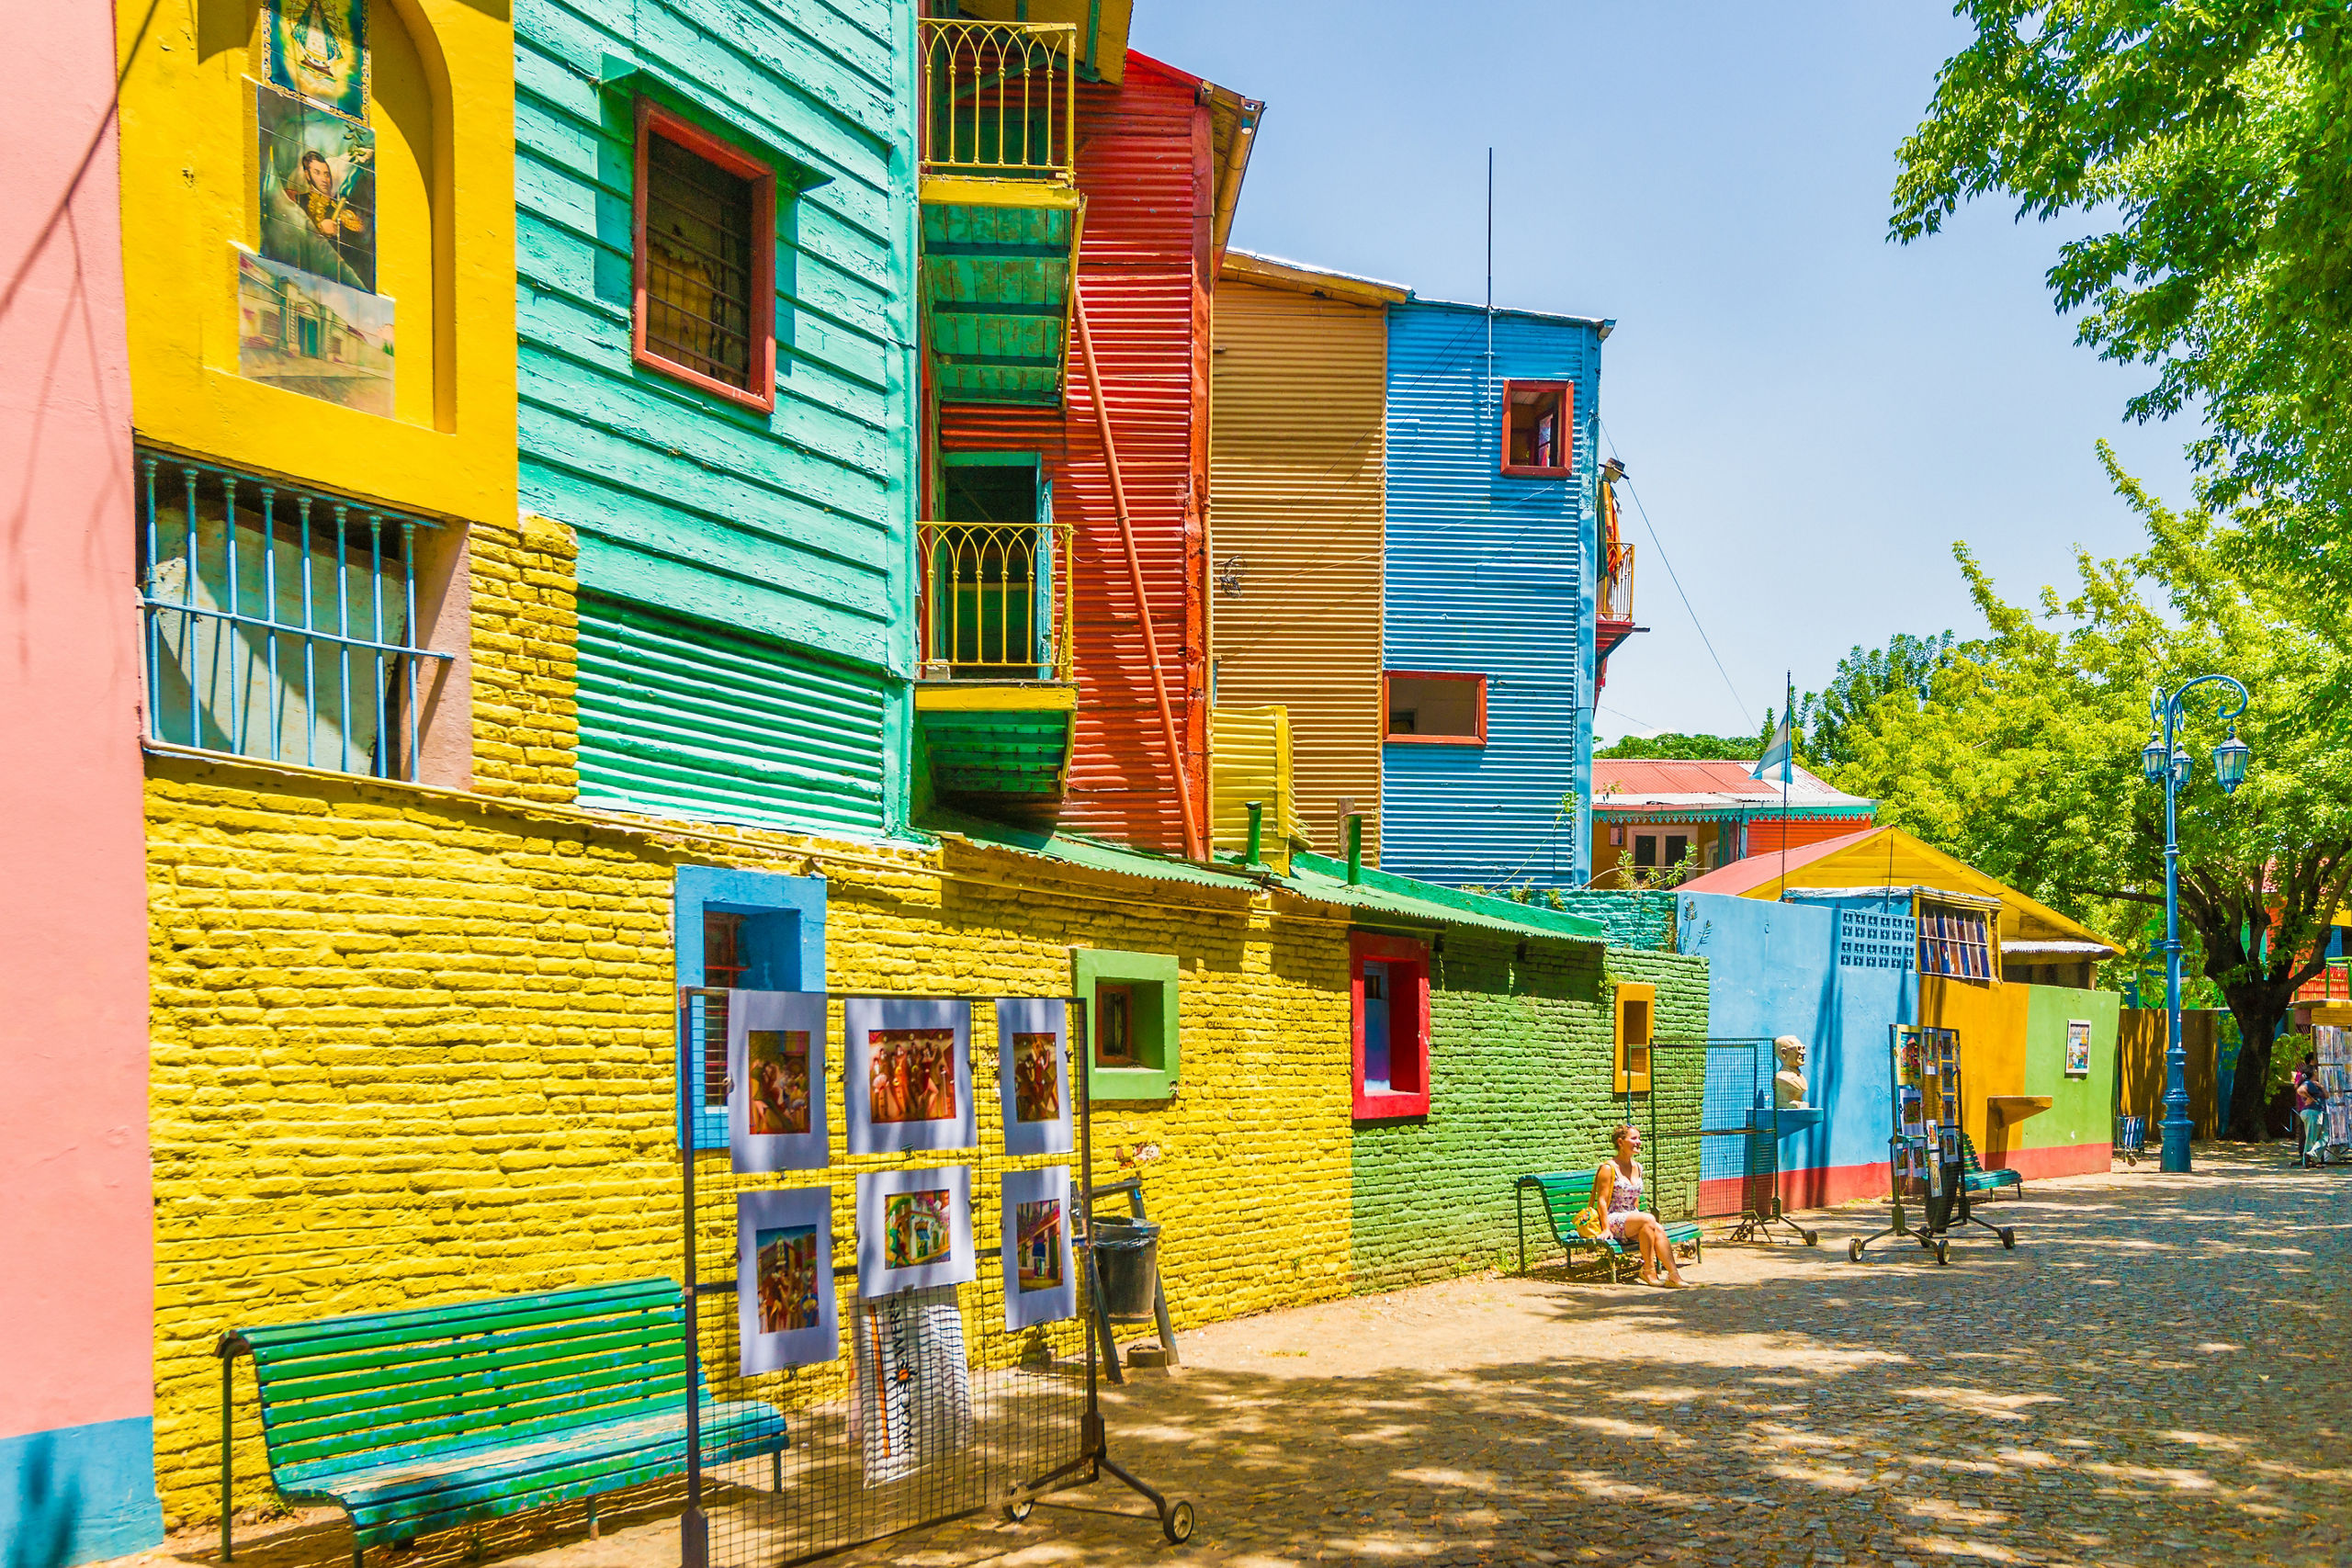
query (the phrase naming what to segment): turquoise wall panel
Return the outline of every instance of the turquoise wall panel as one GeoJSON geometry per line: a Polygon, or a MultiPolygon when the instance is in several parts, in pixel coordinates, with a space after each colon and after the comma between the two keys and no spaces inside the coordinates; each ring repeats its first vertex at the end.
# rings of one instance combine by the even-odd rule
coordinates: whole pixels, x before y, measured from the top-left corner
{"type": "Polygon", "coordinates": [[[60,1568],[124,1555],[159,1545],[164,1538],[163,1517],[153,1476],[153,1421],[139,1416],[0,1438],[0,1568],[60,1568]]]}
{"type": "Polygon", "coordinates": [[[913,6],[906,1],[638,0],[623,6],[520,0],[515,5],[520,491],[525,507],[572,525],[581,539],[582,796],[700,816],[858,833],[884,833],[904,825],[912,647],[916,366],[913,6]],[[731,403],[631,361],[634,100],[642,93],[778,168],[775,409],[765,413],[731,403]],[[791,715],[748,766],[725,716],[774,704],[791,715]],[[695,703],[675,667],[700,649],[715,686],[695,703]]]}

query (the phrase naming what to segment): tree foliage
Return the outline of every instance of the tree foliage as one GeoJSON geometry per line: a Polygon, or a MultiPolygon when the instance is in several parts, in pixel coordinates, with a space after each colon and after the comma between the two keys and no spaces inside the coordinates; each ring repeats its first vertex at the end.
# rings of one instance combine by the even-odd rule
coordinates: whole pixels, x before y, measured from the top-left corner
{"type": "Polygon", "coordinates": [[[2015,198],[2019,219],[2077,216],[2101,226],[2064,245],[2047,280],[2058,309],[2081,314],[2077,339],[2111,359],[2159,367],[2155,382],[2128,405],[2139,420],[2199,409],[2211,434],[2193,445],[2205,503],[2220,509],[2252,503],[2248,535],[2330,595],[2345,590],[2320,553],[2352,537],[2352,8],[2340,0],[1961,0],[1976,38],[1942,67],[1926,121],[1904,142],[1891,231],[1904,243],[1935,233],[1963,201],[1992,195],[2015,198]]]}
{"type": "Polygon", "coordinates": [[[1646,737],[1628,736],[1593,752],[1595,759],[1635,760],[1645,759],[1685,761],[1723,760],[1754,761],[1762,755],[1763,740],[1757,737],[1742,738],[1684,732],[1665,732],[1646,737]]]}
{"type": "MultiPolygon", "coordinates": [[[[2197,771],[2178,802],[2180,909],[2192,956],[2220,989],[2243,1034],[2240,1082],[2263,1083],[2273,1033],[2299,986],[2319,971],[2318,943],[2352,876],[2352,749],[2344,744],[2352,696],[2352,642],[2343,620],[2207,513],[2166,510],[2101,452],[2120,490],[2146,521],[2148,548],[2121,562],[2078,557],[2078,581],[2069,596],[2045,588],[2035,609],[2008,604],[1963,546],[1956,553],[1991,637],[1954,650],[1924,702],[1916,689],[1896,687],[1849,728],[1849,761],[1832,773],[1839,787],[1881,800],[1881,820],[1896,823],[2097,929],[2122,935],[2163,906],[2163,793],[2143,780],[2140,751],[2150,737],[2150,694],[2214,671],[2237,676],[2252,694],[2237,729],[2255,753],[2245,784],[2230,798],[2216,784],[2210,752],[2223,738],[2211,685],[2190,694],[2180,739],[2197,771]]],[[[2253,1136],[2256,1095],[2233,1109],[2234,1128],[2253,1136]]]]}
{"type": "MultiPolygon", "coordinates": [[[[1812,766],[1833,769],[1851,760],[1849,743],[1880,699],[1900,691],[1920,691],[1929,686],[1936,672],[1950,660],[1955,645],[1954,633],[1949,631],[1927,637],[1897,632],[1883,649],[1855,647],[1840,660],[1825,691],[1805,693],[1794,705],[1799,751],[1812,766]]],[[[1767,732],[1778,720],[1768,712],[1767,732]]]]}

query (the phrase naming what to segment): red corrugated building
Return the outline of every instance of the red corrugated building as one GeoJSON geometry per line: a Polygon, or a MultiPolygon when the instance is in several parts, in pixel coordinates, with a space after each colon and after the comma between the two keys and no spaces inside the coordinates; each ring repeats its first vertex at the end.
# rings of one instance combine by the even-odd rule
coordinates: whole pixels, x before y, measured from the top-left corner
{"type": "MultiPolygon", "coordinates": [[[[979,177],[926,175],[925,190],[926,360],[937,420],[930,490],[940,523],[925,536],[925,680],[918,692],[919,736],[933,798],[1002,818],[1054,825],[1169,852],[1201,854],[1208,816],[1207,567],[1205,526],[1211,297],[1260,106],[1132,51],[1114,73],[1100,39],[1098,79],[1074,83],[1075,137],[1066,139],[1032,107],[944,142],[927,127],[926,146],[967,155],[1026,138],[1071,166],[1042,174],[1000,167],[979,177]],[[1023,261],[1063,243],[1046,220],[1057,180],[1079,198],[1066,230],[1076,254],[1075,288],[1023,261]],[[949,545],[986,526],[990,543],[961,569],[948,563],[949,545]],[[1046,778],[1054,703],[1066,714],[1058,776],[1046,778]],[[1027,505],[1040,525],[1034,547],[1003,532],[1027,505]],[[1027,615],[1031,630],[1009,653],[989,642],[1027,615]],[[1058,309],[1067,335],[1055,342],[1023,321],[1048,329],[1058,309]]],[[[980,95],[956,93],[951,51],[934,43],[924,53],[943,83],[926,96],[935,126],[980,95]]],[[[934,38],[967,23],[926,22],[934,38]]]]}
{"type": "Polygon", "coordinates": [[[1746,858],[1834,840],[1870,827],[1874,821],[1875,802],[1842,794],[1802,768],[1794,768],[1785,791],[1779,781],[1755,778],[1752,761],[1595,758],[1592,764],[1593,886],[1614,887],[1672,880],[1671,870],[1689,856],[1701,874],[1746,858]]]}

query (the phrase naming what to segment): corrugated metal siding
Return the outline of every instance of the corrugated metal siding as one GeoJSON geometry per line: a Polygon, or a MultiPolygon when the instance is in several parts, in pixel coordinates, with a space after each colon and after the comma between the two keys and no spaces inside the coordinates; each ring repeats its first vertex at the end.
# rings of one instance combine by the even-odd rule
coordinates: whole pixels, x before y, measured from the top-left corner
{"type": "Polygon", "coordinates": [[[1487,675],[1487,743],[1483,747],[1384,745],[1384,864],[1390,870],[1445,884],[1572,886],[1582,882],[1590,734],[1591,586],[1586,566],[1591,529],[1599,341],[1591,326],[1498,312],[1494,322],[1494,384],[1487,382],[1487,318],[1475,308],[1414,302],[1390,307],[1384,651],[1387,668],[1487,675]],[[1575,385],[1573,477],[1563,481],[1502,476],[1496,412],[1504,378],[1566,379],[1575,385]]]}
{"type": "Polygon", "coordinates": [[[1239,592],[1216,592],[1210,605],[1219,706],[1281,703],[1290,712],[1298,807],[1311,841],[1328,854],[1346,852],[1338,803],[1348,798],[1366,818],[1365,858],[1378,863],[1381,791],[1380,689],[1387,328],[1383,310],[1226,279],[1218,287],[1215,333],[1210,518],[1212,574],[1239,557],[1239,592]]]}
{"type": "Polygon", "coordinates": [[[650,814],[867,834],[882,818],[884,755],[865,739],[884,721],[888,694],[872,673],[819,661],[782,642],[741,637],[718,626],[590,594],[580,597],[578,685],[582,800],[650,814]]]}
{"type": "MultiPolygon", "coordinates": [[[[523,504],[578,530],[582,590],[775,647],[779,668],[840,662],[860,669],[867,695],[823,710],[846,731],[804,730],[806,768],[822,773],[837,752],[884,760],[888,792],[851,823],[828,807],[803,821],[782,805],[807,798],[779,773],[775,803],[759,807],[756,782],[716,767],[707,788],[769,819],[876,832],[903,820],[903,755],[910,658],[915,224],[911,7],[879,0],[807,7],[779,0],[741,0],[721,19],[682,0],[645,0],[627,10],[521,0],[515,6],[520,485],[523,504]],[[744,146],[784,148],[830,177],[778,214],[776,403],[770,416],[731,406],[630,361],[632,108],[628,92],[597,86],[616,58],[684,87],[744,146]]],[[[623,729],[583,730],[582,778],[627,774],[639,747],[667,751],[684,768],[702,749],[672,747],[673,726],[656,714],[614,706],[606,717],[623,729]]],[[[609,656],[627,660],[645,650],[623,642],[609,656]]]]}
{"type": "MultiPolygon", "coordinates": [[[[1123,86],[1080,84],[1078,181],[1089,198],[1079,267],[1163,667],[1199,819],[1206,821],[1208,741],[1205,694],[1205,540],[1198,506],[1206,480],[1207,235],[1209,220],[1206,116],[1190,87],[1133,52],[1123,86]]],[[[940,410],[943,451],[1039,451],[1054,484],[1056,520],[1074,525],[1076,713],[1068,790],[1057,818],[1063,827],[1165,852],[1182,852],[1182,821],[1094,417],[1093,395],[1073,343],[1065,407],[1053,411],[959,404],[940,410]]]]}
{"type": "Polygon", "coordinates": [[[1872,826],[1869,815],[1834,819],[1791,818],[1785,825],[1776,817],[1760,814],[1750,818],[1747,827],[1747,852],[1750,856],[1779,852],[1785,846],[1792,850],[1847,836],[1872,826]]]}
{"type": "Polygon", "coordinates": [[[1220,854],[1246,853],[1250,801],[1261,803],[1261,858],[1278,871],[1288,872],[1290,841],[1306,835],[1295,807],[1294,732],[1287,711],[1278,705],[1244,709],[1219,705],[1212,709],[1212,848],[1220,854]]]}

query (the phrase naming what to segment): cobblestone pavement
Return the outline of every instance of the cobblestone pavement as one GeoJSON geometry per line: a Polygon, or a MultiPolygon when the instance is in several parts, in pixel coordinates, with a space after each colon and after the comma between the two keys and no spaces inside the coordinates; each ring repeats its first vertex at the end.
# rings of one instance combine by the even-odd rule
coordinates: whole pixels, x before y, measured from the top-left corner
{"type": "MultiPolygon", "coordinates": [[[[1106,1480],[1012,1526],[979,1517],[913,1532],[833,1560],[845,1564],[1110,1564],[1158,1560],[1238,1564],[1530,1562],[1764,1564],[2342,1564],[2352,1561],[2352,1410],[2343,1379],[2352,1249],[2352,1174],[2291,1169],[2275,1148],[2200,1150],[2197,1175],[2126,1174],[2032,1184],[2028,1199],[1987,1206],[2020,1234],[2015,1253],[1981,1230],[1954,1244],[1946,1269],[1898,1238],[1849,1263],[1844,1243],[1879,1223],[1868,1209],[1819,1216],[1820,1248],[1717,1247],[1690,1275],[1707,1286],[1682,1293],[1565,1277],[1468,1280],[1227,1324],[1184,1337],[1185,1369],[1105,1395],[1113,1454],[1162,1487],[1197,1500],[1198,1534],[1177,1550],[1106,1480]]],[[[489,1543],[495,1558],[551,1568],[653,1568],[676,1562],[676,1524],[659,1505],[600,1539],[489,1543]]],[[[259,1568],[338,1562],[349,1535],[322,1520],[237,1555],[259,1568]]],[[[462,1555],[427,1542],[407,1560],[423,1568],[462,1555]]],[[[200,1540],[165,1562],[209,1561],[200,1540]]]]}

